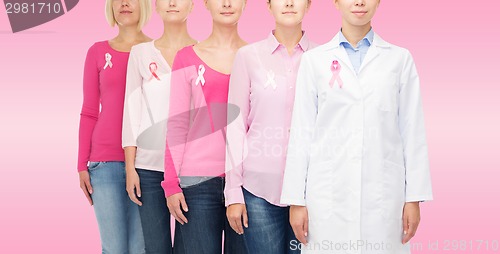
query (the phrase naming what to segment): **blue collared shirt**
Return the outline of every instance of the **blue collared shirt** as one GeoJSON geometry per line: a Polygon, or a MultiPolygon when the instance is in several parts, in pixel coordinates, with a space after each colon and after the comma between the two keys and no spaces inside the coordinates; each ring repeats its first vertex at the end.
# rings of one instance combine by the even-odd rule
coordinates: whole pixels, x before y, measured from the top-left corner
{"type": "Polygon", "coordinates": [[[354,70],[358,73],[362,63],[367,53],[369,48],[373,42],[374,34],[373,29],[370,29],[366,36],[357,44],[356,48],[353,48],[351,44],[350,44],[341,31],[340,36],[340,45],[344,47],[348,55],[354,70]]]}

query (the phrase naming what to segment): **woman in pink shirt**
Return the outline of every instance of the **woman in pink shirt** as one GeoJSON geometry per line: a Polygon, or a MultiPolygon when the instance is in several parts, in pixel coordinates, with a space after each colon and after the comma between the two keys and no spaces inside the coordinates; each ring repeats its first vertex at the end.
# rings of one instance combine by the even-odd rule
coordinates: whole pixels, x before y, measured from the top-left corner
{"type": "Polygon", "coordinates": [[[276,22],[276,27],[267,39],[241,48],[236,55],[230,81],[228,104],[228,111],[235,105],[239,110],[239,117],[227,127],[226,179],[225,191],[228,220],[235,232],[244,236],[248,253],[272,254],[301,253],[297,248],[293,248],[292,241],[297,241],[289,222],[289,207],[280,201],[290,126],[295,93],[295,83],[299,65],[302,54],[316,45],[308,40],[302,29],[302,21],[311,4],[311,0],[273,0],[268,2],[268,7],[276,22]]]}
{"type": "Polygon", "coordinates": [[[170,213],[175,217],[183,243],[175,241],[174,246],[182,243],[186,253],[221,254],[223,231],[225,236],[224,245],[224,253],[245,253],[243,242],[243,238],[230,229],[225,214],[224,196],[223,192],[225,171],[225,138],[223,130],[226,125],[227,94],[231,69],[236,51],[245,44],[238,34],[238,21],[246,4],[246,0],[205,0],[205,6],[210,11],[213,21],[213,29],[209,38],[194,46],[189,46],[179,50],[173,62],[169,114],[167,125],[167,147],[165,155],[165,178],[162,183],[170,213]]]}
{"type": "Polygon", "coordinates": [[[138,208],[128,197],[125,187],[125,173],[124,154],[121,144],[122,121],[127,67],[129,55],[132,46],[150,40],[141,30],[150,17],[151,6],[149,1],[135,0],[124,0],[118,1],[106,0],[106,17],[111,26],[118,25],[119,31],[118,36],[108,41],[96,42],[88,51],[85,63],[83,86],[84,97],[80,120],[78,166],[81,187],[89,202],[94,208],[99,228],[103,253],[145,253],[144,242],[138,208]]]}
{"type": "MultiPolygon", "coordinates": [[[[197,43],[189,34],[187,28],[187,19],[193,8],[193,0],[177,1],[156,0],[156,10],[162,19],[164,26],[164,32],[161,38],[134,46],[131,51],[127,74],[127,80],[124,110],[122,143],[125,152],[127,183],[127,189],[130,199],[139,205],[139,209],[142,225],[146,250],[147,254],[163,254],[172,253],[170,217],[161,183],[163,179],[166,125],[168,114],[171,72],[171,68],[176,52],[183,47],[197,43]]],[[[174,246],[175,252],[179,253],[178,246],[174,246]]]]}

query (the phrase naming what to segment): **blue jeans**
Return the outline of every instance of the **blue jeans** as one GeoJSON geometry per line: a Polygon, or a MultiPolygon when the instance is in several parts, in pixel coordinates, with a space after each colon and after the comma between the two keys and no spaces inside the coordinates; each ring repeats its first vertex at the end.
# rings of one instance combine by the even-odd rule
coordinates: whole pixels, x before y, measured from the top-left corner
{"type": "Polygon", "coordinates": [[[298,242],[289,223],[289,207],[281,207],[271,204],[264,199],[258,197],[243,188],[243,193],[246,206],[249,223],[248,228],[244,228],[244,234],[245,242],[248,253],[269,254],[300,254],[300,249],[291,247],[298,242]]]}
{"type": "Polygon", "coordinates": [[[90,179],[93,190],[92,198],[94,205],[93,205],[99,227],[102,249],[102,254],[141,254],[145,253],[145,248],[143,235],[138,206],[129,199],[126,189],[125,167],[124,162],[91,162],[89,166],[89,171],[90,179]]]}
{"type": "Polygon", "coordinates": [[[189,222],[183,225],[176,223],[176,229],[178,228],[182,238],[181,243],[177,243],[177,237],[174,241],[174,246],[182,244],[185,254],[222,254],[223,231],[225,236],[224,243],[224,253],[229,254],[246,254],[243,237],[235,233],[229,225],[226,215],[225,199],[223,192],[225,183],[224,178],[216,177],[182,189],[188,206],[188,212],[183,212],[189,222]]]}
{"type": "Polygon", "coordinates": [[[146,253],[149,254],[172,254],[172,247],[170,221],[170,214],[168,209],[164,192],[160,182],[165,178],[163,172],[141,169],[136,169],[140,179],[140,186],[142,194],[139,199],[142,203],[139,209],[144,237],[146,253]]]}

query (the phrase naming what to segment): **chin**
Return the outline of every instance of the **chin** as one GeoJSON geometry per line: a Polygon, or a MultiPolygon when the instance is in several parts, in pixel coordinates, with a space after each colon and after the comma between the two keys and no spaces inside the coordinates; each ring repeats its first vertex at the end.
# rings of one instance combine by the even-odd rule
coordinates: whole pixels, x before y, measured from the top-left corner
{"type": "Polygon", "coordinates": [[[183,20],[185,20],[185,17],[181,18],[176,18],[168,17],[162,20],[165,22],[174,24],[181,23],[182,23],[183,20]]]}
{"type": "Polygon", "coordinates": [[[369,20],[353,20],[352,22],[348,22],[353,26],[364,26],[368,24],[369,22],[369,20]]]}
{"type": "Polygon", "coordinates": [[[217,20],[217,24],[218,23],[222,25],[233,25],[237,23],[238,22],[238,18],[234,17],[233,17],[229,19],[223,19],[217,20]]]}
{"type": "Polygon", "coordinates": [[[137,25],[139,23],[139,19],[131,20],[133,19],[125,18],[127,19],[117,20],[117,24],[118,23],[124,26],[130,26],[137,25]]]}
{"type": "Polygon", "coordinates": [[[294,22],[296,21],[291,22],[289,21],[290,22],[286,22],[276,23],[282,27],[287,28],[293,28],[300,24],[300,22],[298,21],[294,22]]]}

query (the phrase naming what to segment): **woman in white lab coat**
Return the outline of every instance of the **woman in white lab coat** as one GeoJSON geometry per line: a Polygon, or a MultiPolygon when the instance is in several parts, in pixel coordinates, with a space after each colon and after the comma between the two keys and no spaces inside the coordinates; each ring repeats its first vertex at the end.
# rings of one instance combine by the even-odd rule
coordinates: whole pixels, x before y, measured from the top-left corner
{"type": "Polygon", "coordinates": [[[302,244],[295,245],[305,253],[377,253],[392,254],[409,253],[409,247],[406,243],[414,236],[420,219],[419,202],[433,199],[432,195],[423,114],[417,70],[408,50],[395,46],[385,41],[371,30],[371,20],[379,4],[380,0],[334,0],[335,5],[342,15],[342,29],[330,42],[307,52],[303,55],[298,75],[289,147],[281,203],[292,205],[290,212],[290,221],[297,237],[302,244]]]}

